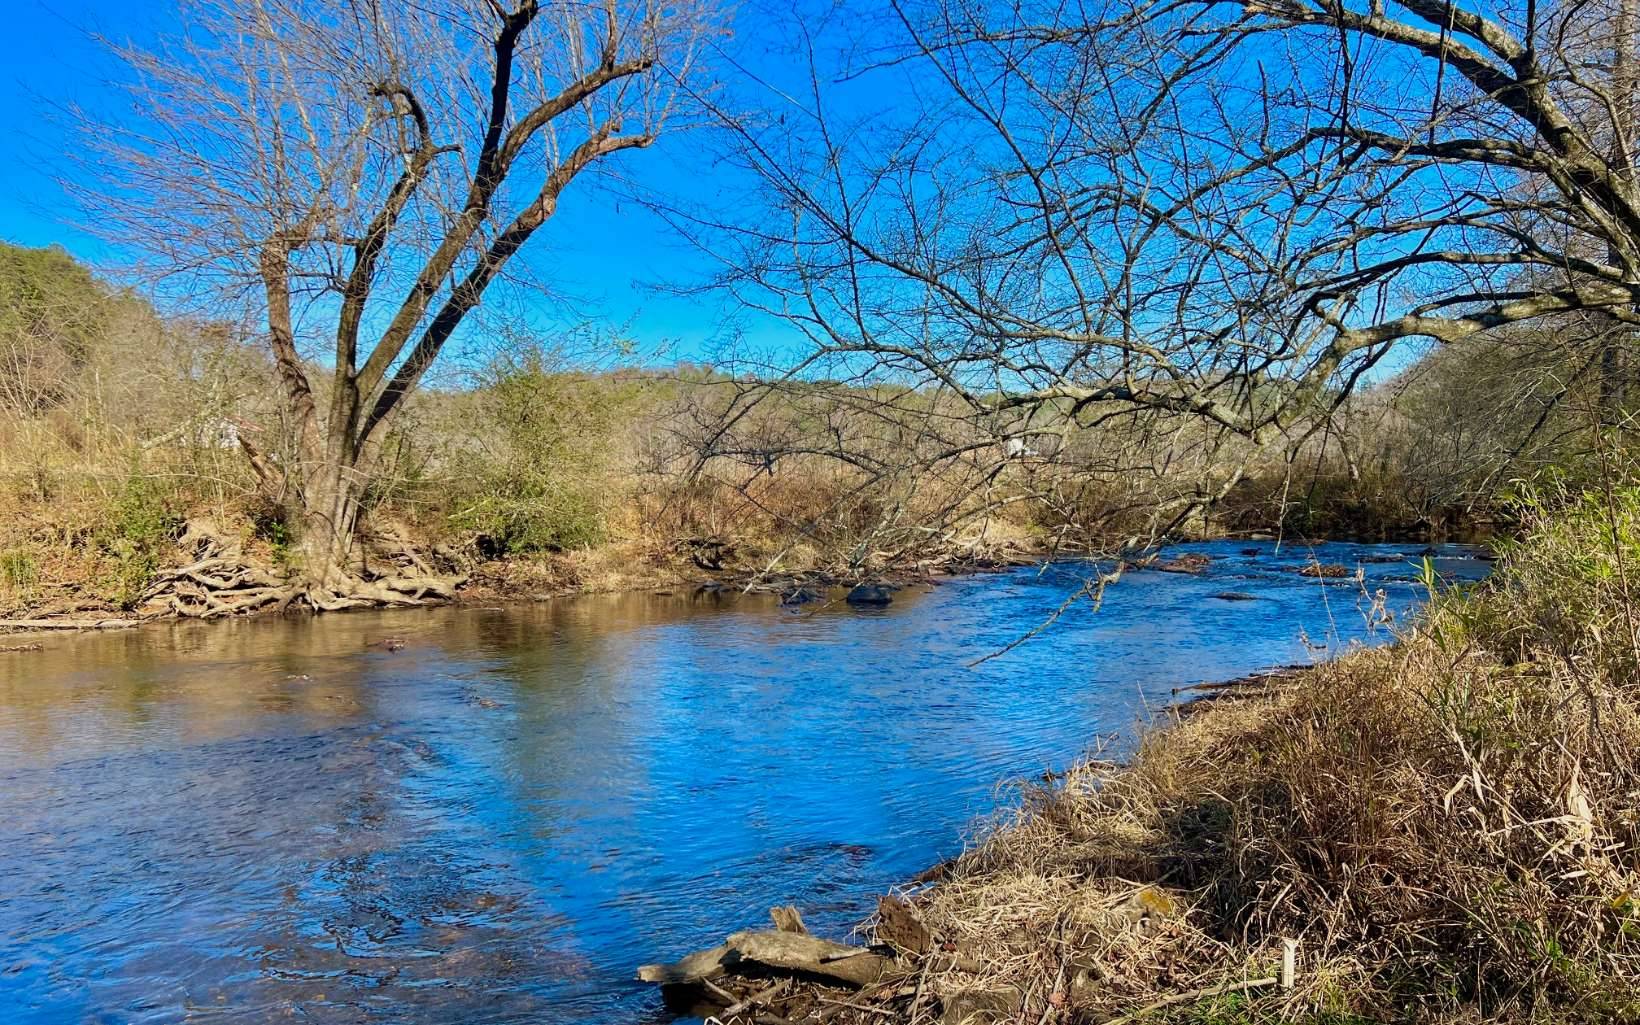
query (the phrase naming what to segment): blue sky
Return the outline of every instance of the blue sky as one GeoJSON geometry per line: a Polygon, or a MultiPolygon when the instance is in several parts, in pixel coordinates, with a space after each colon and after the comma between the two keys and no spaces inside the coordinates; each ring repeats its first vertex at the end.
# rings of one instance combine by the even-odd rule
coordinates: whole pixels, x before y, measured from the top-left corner
{"type": "Polygon", "coordinates": [[[62,138],[52,121],[52,106],[95,87],[100,78],[97,47],[87,36],[88,27],[114,24],[131,6],[104,0],[85,0],[70,10],[67,5],[20,0],[9,16],[9,31],[0,35],[0,166],[0,238],[30,246],[60,243],[76,254],[94,261],[107,256],[94,241],[63,222],[67,213],[48,161],[62,148],[62,138]]]}
{"type": "MultiPolygon", "coordinates": [[[[703,295],[681,297],[649,287],[657,281],[680,287],[703,283],[713,264],[646,208],[601,190],[570,188],[556,217],[530,244],[531,265],[543,268],[571,302],[542,309],[543,322],[562,327],[590,324],[630,339],[649,362],[710,358],[743,331],[752,349],[775,353],[799,351],[801,344],[792,328],[772,318],[731,310],[726,299],[703,295]]],[[[107,101],[113,68],[94,35],[143,38],[174,24],[172,0],[10,0],[9,32],[0,36],[0,239],[33,247],[56,243],[94,264],[113,266],[120,258],[73,225],[71,210],[54,176],[66,143],[52,110],[63,103],[107,101]]],[[[622,173],[643,187],[685,204],[721,204],[741,186],[709,163],[699,137],[674,131],[649,150],[620,155],[622,173]]],[[[829,84],[832,102],[840,102],[850,115],[873,109],[891,114],[907,81],[889,80],[888,90],[881,80],[829,84]]],[[[793,73],[790,59],[757,55],[756,32],[785,22],[755,15],[745,18],[736,49],[759,77],[793,73]]],[[[875,34],[852,24],[868,38],[875,34]]]]}
{"type": "MultiPolygon", "coordinates": [[[[93,102],[106,95],[111,68],[96,35],[140,38],[174,23],[169,0],[75,0],[9,0],[8,31],[0,36],[0,240],[27,246],[60,245],[93,264],[117,265],[119,255],[79,228],[57,178],[66,142],[56,111],[64,103],[93,102]]],[[[570,189],[556,218],[531,245],[573,301],[549,315],[565,325],[582,320],[631,336],[642,351],[665,359],[709,357],[727,337],[730,317],[722,302],[706,297],[681,298],[650,287],[655,281],[678,285],[699,281],[710,269],[705,260],[660,219],[635,204],[583,189],[570,189]]],[[[647,151],[623,155],[627,175],[687,191],[692,180],[673,148],[684,141],[673,137],[647,151]]],[[[775,329],[764,323],[761,334],[775,329]]]]}

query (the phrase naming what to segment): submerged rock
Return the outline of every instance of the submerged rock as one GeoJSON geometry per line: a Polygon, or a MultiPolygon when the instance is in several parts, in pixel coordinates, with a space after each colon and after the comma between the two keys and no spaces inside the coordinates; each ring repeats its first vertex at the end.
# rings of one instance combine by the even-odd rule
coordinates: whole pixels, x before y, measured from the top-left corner
{"type": "Polygon", "coordinates": [[[877,607],[889,605],[893,599],[893,589],[890,585],[878,584],[861,584],[851,588],[846,597],[846,602],[851,605],[862,606],[873,606],[877,607]]]}
{"type": "Polygon", "coordinates": [[[1241,592],[1223,592],[1211,596],[1218,600],[1233,602],[1241,602],[1258,600],[1258,596],[1252,594],[1241,592]]]}
{"type": "Polygon", "coordinates": [[[1315,578],[1342,578],[1351,575],[1350,567],[1340,564],[1326,564],[1312,563],[1302,567],[1298,571],[1300,575],[1315,578]]]}
{"type": "Polygon", "coordinates": [[[1189,552],[1180,555],[1173,559],[1157,563],[1154,567],[1160,571],[1167,572],[1196,574],[1205,570],[1212,560],[1211,556],[1200,553],[1189,552]]]}

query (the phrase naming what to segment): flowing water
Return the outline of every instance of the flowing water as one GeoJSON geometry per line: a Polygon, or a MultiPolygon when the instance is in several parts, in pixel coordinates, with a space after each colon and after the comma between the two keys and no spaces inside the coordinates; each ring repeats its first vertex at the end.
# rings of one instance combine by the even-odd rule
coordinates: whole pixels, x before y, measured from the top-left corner
{"type": "MultiPolygon", "coordinates": [[[[1385,640],[1372,600],[1403,616],[1424,592],[1402,546],[1184,545],[1216,557],[1203,574],[1133,573],[1109,590],[1101,612],[1078,602],[1037,638],[977,667],[967,664],[1041,625],[1081,583],[1087,567],[1066,563],[903,590],[887,609],[854,609],[840,603],[785,610],[771,600],[637,594],[489,610],[469,608],[184,625],[46,639],[44,651],[0,655],[0,1022],[402,1022],[431,1023],[665,1021],[657,995],[630,980],[637,963],[672,958],[764,920],[769,905],[795,902],[816,931],[840,935],[872,909],[874,894],[959,850],[974,823],[1009,800],[996,784],[1064,766],[1101,734],[1127,730],[1172,699],[1175,687],[1328,656],[1349,643],[1385,640]],[[1367,584],[1306,578],[1293,571],[1312,559],[1362,566],[1367,584]]],[[[1437,563],[1448,576],[1478,578],[1485,566],[1450,548],[1437,563]]]]}

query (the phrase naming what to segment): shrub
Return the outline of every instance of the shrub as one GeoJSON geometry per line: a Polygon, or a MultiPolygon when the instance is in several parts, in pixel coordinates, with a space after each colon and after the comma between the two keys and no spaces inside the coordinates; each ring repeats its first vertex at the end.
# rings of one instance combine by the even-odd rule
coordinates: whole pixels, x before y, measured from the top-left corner
{"type": "Polygon", "coordinates": [[[459,480],[448,518],[453,527],[481,535],[495,554],[527,554],[593,546],[607,538],[607,516],[612,503],[609,434],[631,399],[631,390],[615,382],[551,370],[546,354],[530,349],[492,364],[482,388],[470,397],[472,414],[471,473],[459,480]]]}
{"type": "Polygon", "coordinates": [[[6,604],[16,606],[26,605],[32,600],[40,580],[39,566],[32,554],[22,549],[0,550],[0,594],[4,595],[6,604]]]}
{"type": "Polygon", "coordinates": [[[133,609],[140,601],[183,525],[177,496],[152,479],[133,471],[111,503],[109,522],[98,532],[98,543],[114,562],[106,585],[109,600],[122,609],[133,609]]]}

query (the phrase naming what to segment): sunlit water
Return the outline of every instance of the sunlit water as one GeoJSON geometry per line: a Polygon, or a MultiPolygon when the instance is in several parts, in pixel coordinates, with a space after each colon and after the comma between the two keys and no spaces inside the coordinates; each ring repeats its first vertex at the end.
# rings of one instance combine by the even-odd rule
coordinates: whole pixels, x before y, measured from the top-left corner
{"type": "MultiPolygon", "coordinates": [[[[1374,590],[1403,615],[1424,593],[1407,561],[1365,561],[1366,586],[1301,577],[1292,570],[1311,559],[1350,563],[1415,551],[1415,547],[1326,545],[1316,549],[1225,543],[1185,547],[1219,556],[1203,575],[1129,574],[1096,612],[1079,602],[1038,638],[976,668],[966,664],[1038,627],[1082,582],[1077,565],[967,578],[902,592],[888,609],[781,608],[769,600],[646,595],[579,599],[501,610],[455,609],[151,628],[121,634],[48,638],[46,651],[0,655],[0,1023],[237,1021],[478,1023],[664,1020],[657,996],[630,979],[637,963],[673,958],[764,919],[771,904],[795,902],[815,929],[839,936],[870,911],[874,894],[959,850],[975,822],[1007,800],[996,784],[1064,766],[1101,734],[1129,730],[1183,685],[1326,656],[1344,644],[1386,638],[1368,629],[1374,590]],[[1257,596],[1244,602],[1211,597],[1229,590],[1257,596]],[[400,651],[372,643],[403,637],[400,651]]],[[[1441,570],[1473,579],[1485,568],[1449,549],[1441,570]]]]}

